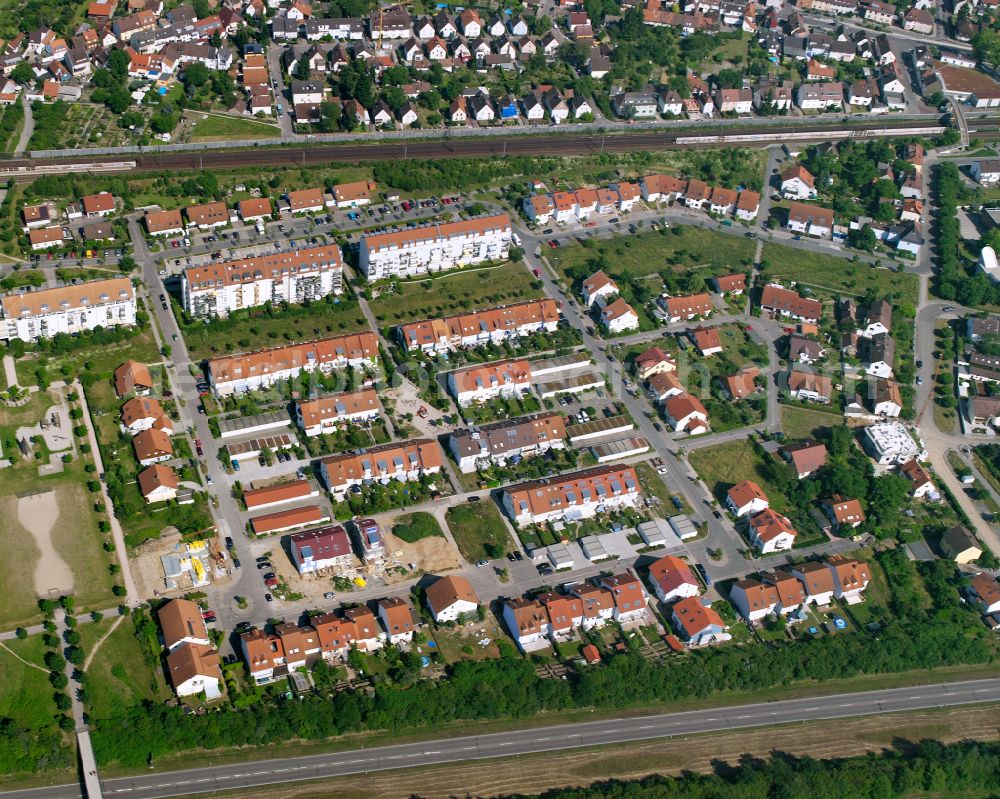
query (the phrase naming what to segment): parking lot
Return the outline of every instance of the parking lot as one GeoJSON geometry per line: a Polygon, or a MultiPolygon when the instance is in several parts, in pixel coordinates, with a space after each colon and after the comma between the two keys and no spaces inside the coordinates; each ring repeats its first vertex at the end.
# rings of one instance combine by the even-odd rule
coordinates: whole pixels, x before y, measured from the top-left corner
{"type": "Polygon", "coordinates": [[[327,213],[314,216],[294,216],[286,210],[282,213],[280,221],[261,223],[236,223],[232,229],[201,232],[169,239],[165,243],[165,252],[160,256],[164,266],[160,271],[161,276],[176,274],[189,266],[197,266],[221,260],[233,260],[328,244],[338,237],[342,237],[344,243],[353,243],[364,233],[378,233],[411,228],[434,221],[441,213],[452,213],[466,219],[467,209],[458,194],[440,198],[397,201],[356,208],[331,210],[327,213]]]}

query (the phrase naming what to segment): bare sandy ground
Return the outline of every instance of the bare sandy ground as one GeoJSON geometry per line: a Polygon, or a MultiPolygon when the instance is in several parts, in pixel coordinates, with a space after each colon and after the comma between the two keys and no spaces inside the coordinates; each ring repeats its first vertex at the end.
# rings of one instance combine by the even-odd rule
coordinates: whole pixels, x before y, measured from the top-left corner
{"type": "MultiPolygon", "coordinates": [[[[418,569],[431,573],[439,573],[461,568],[462,562],[459,553],[445,538],[437,537],[424,538],[412,544],[403,541],[393,535],[383,526],[383,533],[391,560],[398,560],[404,564],[414,563],[418,569]]],[[[396,582],[391,576],[387,582],[396,582]]]]}
{"type": "Polygon", "coordinates": [[[56,494],[51,492],[19,498],[17,507],[18,521],[33,537],[40,553],[39,557],[35,565],[34,584],[36,593],[43,597],[52,594],[67,594],[72,592],[74,585],[74,578],[71,569],[55,549],[50,534],[60,515],[56,494]]]}

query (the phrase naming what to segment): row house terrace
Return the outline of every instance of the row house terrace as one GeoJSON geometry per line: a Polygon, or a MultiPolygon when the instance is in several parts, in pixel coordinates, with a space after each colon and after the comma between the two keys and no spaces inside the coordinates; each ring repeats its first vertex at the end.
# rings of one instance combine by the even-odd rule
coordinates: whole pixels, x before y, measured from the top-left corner
{"type": "Polygon", "coordinates": [[[647,615],[647,595],[637,577],[629,572],[622,572],[596,581],[573,585],[565,595],[550,591],[531,598],[508,599],[503,605],[502,618],[508,630],[521,652],[530,652],[545,649],[552,643],[560,643],[577,637],[579,631],[602,627],[611,620],[627,627],[641,622],[647,615]]]}
{"type": "Polygon", "coordinates": [[[444,353],[467,347],[474,347],[489,343],[499,344],[505,341],[536,332],[555,332],[560,318],[558,306],[554,300],[542,299],[529,301],[485,310],[405,324],[397,328],[398,337],[408,352],[444,353]]]}
{"type": "Polygon", "coordinates": [[[242,635],[240,641],[241,650],[251,676],[257,684],[265,684],[287,676],[298,669],[312,666],[321,659],[331,662],[342,661],[353,647],[363,652],[371,652],[382,648],[387,643],[398,643],[410,640],[417,625],[412,608],[405,599],[381,599],[376,602],[379,612],[378,618],[368,607],[362,605],[344,609],[341,614],[329,613],[313,617],[308,627],[285,623],[276,625],[270,633],[260,629],[256,629],[242,635]]]}
{"type": "Polygon", "coordinates": [[[297,402],[295,408],[295,420],[307,437],[311,437],[331,432],[344,427],[350,422],[367,422],[379,418],[381,407],[377,393],[373,389],[367,388],[357,391],[338,394],[333,396],[297,402]]]}
{"type": "Polygon", "coordinates": [[[443,467],[443,455],[437,442],[427,439],[415,439],[405,442],[391,443],[354,452],[335,455],[324,459],[320,463],[320,476],[325,486],[335,498],[340,499],[354,486],[370,484],[377,481],[384,483],[393,480],[408,482],[419,480],[422,476],[439,474],[443,467]]]}
{"type": "Polygon", "coordinates": [[[520,359],[473,366],[448,373],[448,388],[460,406],[465,406],[478,402],[484,402],[497,397],[511,398],[519,396],[530,391],[532,374],[530,364],[526,360],[520,359]]]}
{"type": "Polygon", "coordinates": [[[595,213],[604,215],[617,212],[625,213],[631,210],[641,194],[639,184],[625,182],[612,184],[605,188],[595,189],[584,188],[573,192],[558,192],[547,194],[530,196],[524,199],[522,204],[524,212],[530,221],[537,225],[547,225],[551,220],[559,224],[585,220],[595,213]]]}
{"type": "Polygon", "coordinates": [[[449,436],[448,445],[462,473],[472,473],[481,465],[504,464],[510,460],[531,457],[553,449],[564,449],[566,432],[563,418],[560,414],[552,412],[539,414],[477,427],[455,430],[449,436]]]}
{"type": "Polygon", "coordinates": [[[207,361],[207,370],[213,390],[219,397],[269,387],[279,381],[293,379],[303,372],[311,372],[317,369],[325,373],[348,367],[371,369],[377,366],[379,357],[378,340],[374,333],[366,332],[337,336],[307,343],[269,349],[251,353],[216,358],[207,361]]]}
{"type": "Polygon", "coordinates": [[[501,505],[509,517],[518,524],[537,524],[552,520],[572,521],[592,517],[599,513],[623,507],[634,507],[640,500],[639,484],[635,469],[629,466],[606,466],[506,487],[501,494],[501,505]]]}

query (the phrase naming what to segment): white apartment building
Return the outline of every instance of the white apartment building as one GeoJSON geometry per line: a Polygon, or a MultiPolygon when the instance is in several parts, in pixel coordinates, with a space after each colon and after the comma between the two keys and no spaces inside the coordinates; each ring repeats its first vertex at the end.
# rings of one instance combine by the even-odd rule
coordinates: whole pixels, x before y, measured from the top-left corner
{"type": "Polygon", "coordinates": [[[184,310],[195,317],[227,316],[233,311],[262,305],[269,301],[273,303],[288,302],[300,303],[306,300],[316,300],[331,294],[341,294],[343,265],[339,248],[334,244],[237,260],[189,267],[183,272],[182,299],[184,310]]]}
{"type": "Polygon", "coordinates": [[[508,257],[512,234],[511,221],[507,213],[441,224],[431,224],[410,230],[363,236],[360,243],[359,267],[370,282],[392,277],[409,277],[461,267],[486,261],[501,261],[508,257]]]}
{"type": "Polygon", "coordinates": [[[0,340],[20,339],[29,342],[63,333],[72,334],[101,327],[132,326],[136,321],[136,304],[134,291],[130,280],[126,278],[115,278],[9,296],[2,298],[2,320],[0,324],[0,340]]]}
{"type": "Polygon", "coordinates": [[[377,366],[379,357],[378,340],[375,334],[366,331],[361,333],[338,336],[307,343],[212,359],[207,363],[209,380],[214,391],[220,397],[266,388],[277,382],[295,378],[304,371],[308,373],[318,369],[325,373],[348,367],[369,369],[377,366]]]}

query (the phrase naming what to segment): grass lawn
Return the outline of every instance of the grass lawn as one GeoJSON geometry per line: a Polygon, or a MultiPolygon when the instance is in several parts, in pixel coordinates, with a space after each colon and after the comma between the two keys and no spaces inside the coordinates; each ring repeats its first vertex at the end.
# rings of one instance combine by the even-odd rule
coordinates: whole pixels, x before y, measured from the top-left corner
{"type": "Polygon", "coordinates": [[[547,252],[548,259],[554,268],[566,278],[568,271],[587,264],[589,260],[605,256],[614,272],[626,272],[635,277],[649,275],[667,269],[679,271],[703,270],[706,278],[738,270],[752,262],[756,243],[737,235],[729,235],[698,227],[677,225],[665,230],[598,240],[588,240],[588,245],[573,243],[547,252]]]}
{"type": "Polygon", "coordinates": [[[48,679],[48,672],[43,663],[44,647],[41,635],[33,635],[24,640],[12,640],[3,642],[5,648],[0,648],[0,718],[12,718],[19,726],[34,729],[50,727],[57,710],[53,701],[53,690],[48,679]],[[17,657],[41,667],[40,671],[23,663],[17,657]]]}
{"type": "MultiPolygon", "coordinates": [[[[102,718],[119,713],[125,708],[147,701],[158,704],[171,697],[160,669],[151,670],[144,656],[130,619],[126,618],[119,624],[98,649],[87,671],[88,681],[89,709],[93,717],[102,718]]],[[[102,628],[101,633],[106,632],[113,620],[107,619],[91,626],[102,628]]]]}
{"type": "Polygon", "coordinates": [[[437,520],[432,514],[425,512],[416,512],[398,517],[393,525],[392,532],[395,536],[408,543],[414,543],[419,540],[430,537],[444,537],[444,534],[437,520]]]}
{"type": "Polygon", "coordinates": [[[483,622],[473,622],[460,627],[447,628],[443,627],[434,629],[428,633],[437,644],[437,649],[448,664],[465,660],[485,660],[501,656],[496,642],[503,639],[505,634],[500,628],[496,620],[490,613],[486,618],[483,622]],[[484,647],[478,642],[488,638],[491,642],[484,647]]]}
{"type": "Polygon", "coordinates": [[[5,545],[0,552],[0,595],[4,598],[0,606],[0,630],[40,620],[37,601],[41,594],[47,594],[46,574],[35,575],[35,564],[39,557],[39,550],[32,535],[18,520],[18,495],[28,492],[50,491],[60,513],[49,534],[52,546],[73,574],[73,591],[80,611],[106,608],[119,602],[111,592],[113,580],[107,569],[114,557],[102,549],[103,536],[98,529],[96,515],[89,511],[95,497],[84,488],[88,477],[84,472],[82,460],[73,461],[61,474],[38,477],[36,461],[20,463],[3,471],[0,499],[0,518],[4,518],[5,545]]]}
{"type": "Polygon", "coordinates": [[[895,272],[831,255],[766,242],[763,247],[762,260],[767,262],[767,267],[763,270],[769,278],[779,278],[800,283],[812,289],[818,294],[831,294],[843,293],[858,296],[864,295],[868,289],[875,289],[879,297],[916,307],[918,301],[919,281],[915,275],[895,272]]]}
{"type": "Polygon", "coordinates": [[[540,285],[522,264],[510,263],[497,267],[455,271],[436,278],[407,281],[399,284],[394,293],[382,295],[371,302],[371,308],[378,320],[393,324],[493,307],[542,297],[540,285]]]}
{"type": "MultiPolygon", "coordinates": [[[[280,129],[278,125],[253,119],[213,115],[207,115],[195,123],[191,137],[192,141],[207,140],[226,138],[267,138],[280,136],[280,129]]],[[[189,112],[195,115],[199,112],[189,112]]]]}
{"type": "MultiPolygon", "coordinates": [[[[61,367],[66,366],[72,378],[85,372],[95,374],[110,373],[125,360],[135,360],[148,364],[161,361],[151,329],[148,324],[137,336],[120,342],[82,347],[62,355],[48,357],[47,371],[52,380],[62,379],[61,367]]],[[[34,373],[37,363],[36,358],[29,355],[15,363],[20,385],[30,386],[38,383],[34,373]]]]}
{"type": "Polygon", "coordinates": [[[691,464],[717,500],[721,503],[725,502],[727,490],[742,479],[751,479],[758,483],[769,498],[771,507],[781,513],[786,513],[790,510],[788,500],[767,480],[764,460],[755,450],[749,440],[740,440],[721,444],[692,451],[688,457],[691,464]]]}
{"type": "Polygon", "coordinates": [[[787,405],[781,407],[781,428],[789,441],[796,441],[816,437],[830,427],[842,424],[843,420],[839,414],[787,405]]]}
{"type": "Polygon", "coordinates": [[[464,558],[470,562],[500,557],[509,547],[511,540],[504,522],[497,508],[489,501],[455,506],[449,509],[446,515],[448,525],[464,558]]]}
{"type": "Polygon", "coordinates": [[[672,495],[663,481],[648,462],[641,462],[634,465],[642,489],[648,494],[655,496],[661,501],[654,511],[656,514],[665,518],[681,513],[692,514],[692,509],[682,497],[678,497],[683,505],[680,509],[676,508],[672,501],[672,495]]]}
{"type": "Polygon", "coordinates": [[[230,318],[213,320],[209,324],[191,323],[185,327],[184,338],[192,360],[281,346],[358,331],[367,328],[366,320],[354,300],[342,300],[338,303],[324,301],[307,305],[297,305],[286,310],[276,310],[269,315],[262,307],[251,312],[234,314],[230,318]]]}

